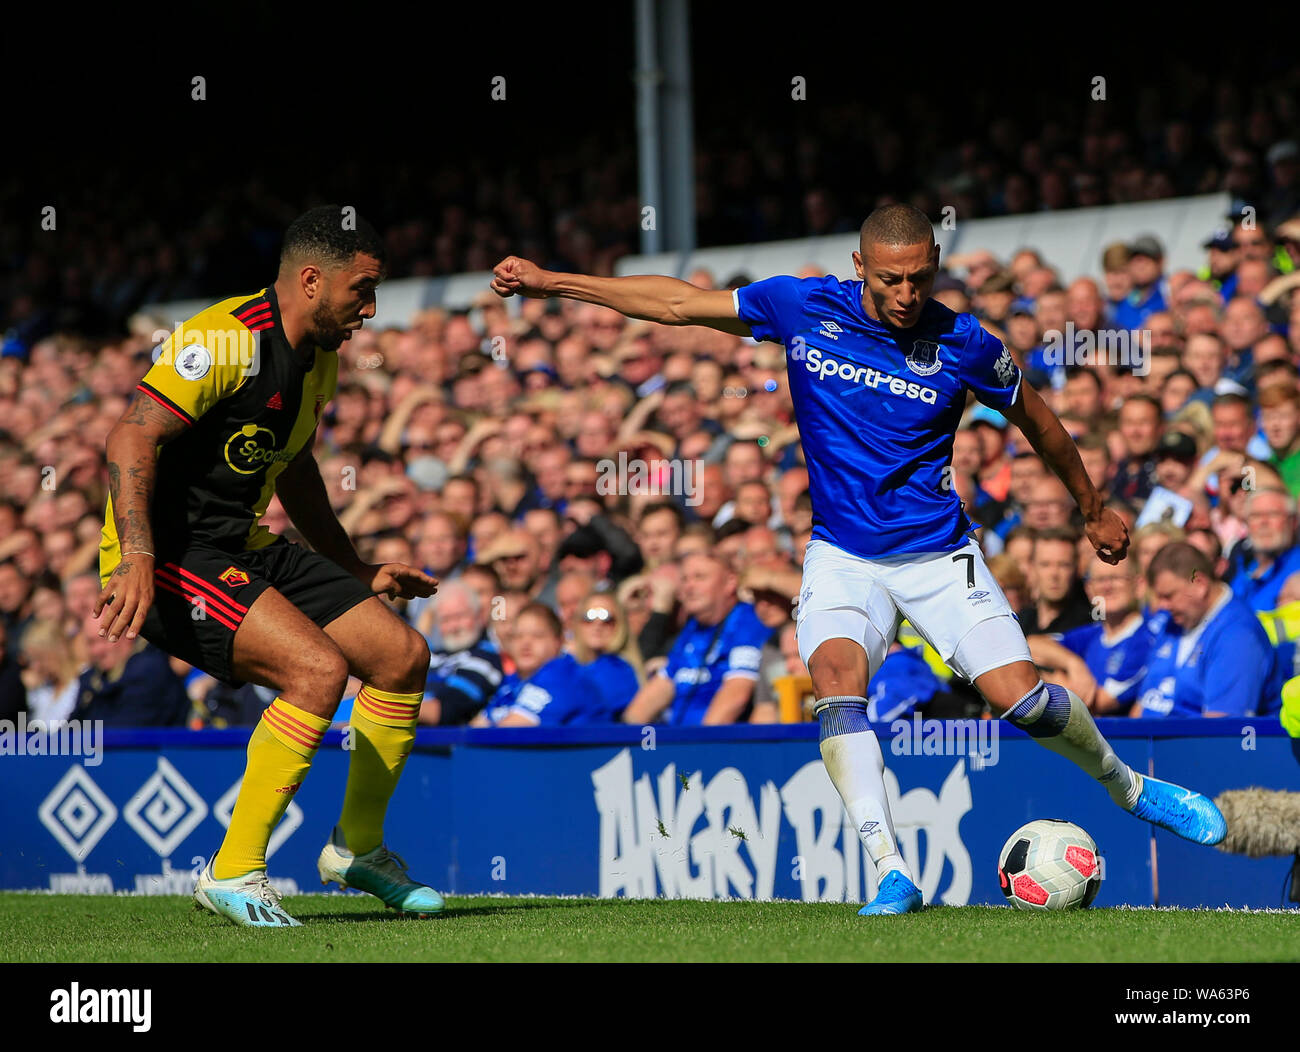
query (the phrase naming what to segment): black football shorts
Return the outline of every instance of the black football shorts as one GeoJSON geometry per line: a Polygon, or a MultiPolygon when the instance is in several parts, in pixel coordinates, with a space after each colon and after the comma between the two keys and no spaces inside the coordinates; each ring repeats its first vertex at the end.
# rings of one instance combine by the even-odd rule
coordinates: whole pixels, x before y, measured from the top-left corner
{"type": "Polygon", "coordinates": [[[142,635],[151,643],[224,682],[239,686],[243,682],[234,676],[232,657],[235,634],[254,601],[270,587],[277,590],[308,618],[322,628],[374,594],[364,584],[330,560],[306,548],[281,539],[264,548],[231,554],[196,542],[180,553],[159,552],[155,565],[155,601],[142,626],[142,635]]]}

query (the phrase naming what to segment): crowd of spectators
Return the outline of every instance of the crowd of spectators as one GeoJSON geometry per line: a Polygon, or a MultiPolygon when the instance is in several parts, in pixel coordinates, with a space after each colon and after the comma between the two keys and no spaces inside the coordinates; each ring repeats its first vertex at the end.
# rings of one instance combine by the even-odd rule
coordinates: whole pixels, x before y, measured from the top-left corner
{"type": "MultiPolygon", "coordinates": [[[[907,199],[937,221],[1152,200],[1221,190],[1275,224],[1300,209],[1300,72],[1287,55],[1274,72],[1260,43],[1248,88],[1225,65],[1208,68],[1170,53],[1144,55],[1144,87],[1112,75],[1104,99],[1064,76],[1006,88],[991,76],[961,86],[962,105],[953,106],[948,78],[908,77],[908,107],[886,108],[860,90],[843,94],[813,75],[805,101],[794,101],[788,75],[747,72],[746,94],[762,104],[737,107],[733,92],[718,91],[710,48],[697,48],[696,219],[701,247],[850,232],[878,204],[907,199]]],[[[111,331],[143,304],[190,298],[216,299],[245,282],[250,269],[272,270],[280,233],[308,202],[353,201],[386,234],[390,277],[433,276],[485,270],[511,252],[550,268],[608,275],[619,256],[639,251],[643,210],[633,137],[613,131],[636,123],[630,79],[610,87],[622,116],[519,129],[499,110],[477,123],[475,137],[457,137],[454,162],[431,166],[394,151],[335,157],[313,175],[319,201],[302,202],[299,168],[227,176],[203,151],[169,157],[167,180],[137,178],[136,166],[76,166],[75,180],[54,194],[44,179],[0,180],[0,212],[33,219],[0,227],[0,331],[22,349],[61,327],[111,331]],[[37,221],[53,198],[58,205],[55,231],[37,221]],[[357,187],[377,187],[374,197],[357,202],[357,187]],[[513,143],[507,160],[500,155],[498,137],[513,143]]]]}
{"type": "MultiPolygon", "coordinates": [[[[469,313],[422,312],[404,329],[363,330],[341,346],[338,395],[322,415],[315,452],[335,510],[367,560],[415,563],[441,579],[437,596],[395,606],[428,640],[432,657],[422,724],[523,726],[666,721],[676,725],[803,718],[808,678],[797,653],[792,617],[813,516],[781,348],[700,328],[659,327],[574,301],[520,300],[518,314],[487,292],[469,313]]],[[[1300,622],[1300,563],[1296,508],[1300,476],[1300,220],[1207,231],[1205,269],[1166,273],[1159,243],[1148,235],[1105,249],[1105,282],[1082,278],[1063,287],[1050,263],[1028,248],[1003,261],[978,251],[949,261],[933,295],[955,311],[973,310],[1005,344],[1075,438],[1091,479],[1132,531],[1131,557],[1115,567],[1096,559],[1066,490],[1007,420],[972,401],[954,441],[952,481],[1043,668],[1075,689],[1098,713],[1155,716],[1265,713],[1277,708],[1282,683],[1295,675],[1300,622]],[[1123,336],[1122,354],[1065,355],[1054,336],[1070,324],[1077,335],[1123,336]]],[[[105,493],[104,441],[152,360],[154,320],[136,317],[129,336],[107,342],[60,334],[0,360],[0,716],[103,718],[108,724],[218,726],[253,723],[270,699],[263,688],[218,683],[138,641],[109,644],[89,628],[105,493]]],[[[874,715],[974,713],[982,703],[906,625],[870,688],[874,715]]],[[[273,531],[298,536],[274,499],[264,520],[273,531]]],[[[716,276],[699,271],[690,280],[714,287],[716,276]]]]}

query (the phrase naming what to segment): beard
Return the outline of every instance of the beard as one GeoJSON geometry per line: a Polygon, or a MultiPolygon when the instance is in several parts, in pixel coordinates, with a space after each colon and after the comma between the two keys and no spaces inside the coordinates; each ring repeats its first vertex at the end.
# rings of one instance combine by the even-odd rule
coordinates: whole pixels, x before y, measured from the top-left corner
{"type": "Polygon", "coordinates": [[[451,652],[469,650],[477,641],[481,633],[477,626],[464,631],[448,633],[444,631],[442,637],[444,649],[451,652]]]}
{"type": "Polygon", "coordinates": [[[337,352],[346,335],[346,330],[335,322],[325,303],[321,302],[314,308],[311,316],[313,332],[313,340],[323,349],[330,352],[337,352]]]}

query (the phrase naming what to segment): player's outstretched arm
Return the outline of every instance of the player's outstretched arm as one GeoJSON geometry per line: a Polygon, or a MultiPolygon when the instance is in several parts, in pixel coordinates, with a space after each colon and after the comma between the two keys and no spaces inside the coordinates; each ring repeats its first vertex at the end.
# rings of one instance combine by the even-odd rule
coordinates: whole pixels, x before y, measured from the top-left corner
{"type": "Polygon", "coordinates": [[[1074,442],[1059,420],[1033,388],[1026,383],[1022,383],[1015,402],[1004,414],[1010,422],[1016,425],[1051,470],[1062,480],[1083,513],[1087,536],[1103,561],[1114,564],[1125,558],[1129,540],[1127,528],[1117,514],[1104,507],[1103,499],[1088,477],[1074,442]]]}
{"type": "Polygon", "coordinates": [[[158,448],[185,430],[187,422],[143,391],[137,391],[126,412],[110,432],[106,444],[110,496],[121,553],[120,561],[96,600],[93,612],[101,620],[99,634],[115,641],[125,633],[127,639],[135,639],[153,603],[154,589],[155,543],[151,522],[151,506],[157,470],[158,448]]]}
{"type": "Polygon", "coordinates": [[[374,565],[363,562],[331,506],[326,488],[308,442],[276,480],[276,492],[290,519],[315,550],[367,584],[375,594],[385,594],[392,598],[411,598],[428,596],[436,592],[437,580],[415,568],[399,563],[374,565]]]}
{"type": "Polygon", "coordinates": [[[674,278],[652,275],[607,278],[547,271],[524,259],[509,256],[496,266],[490,288],[503,298],[517,294],[533,298],[570,298],[611,308],[629,317],[671,325],[701,325],[739,336],[751,336],[750,326],[737,317],[731,290],[704,290],[674,278]]]}

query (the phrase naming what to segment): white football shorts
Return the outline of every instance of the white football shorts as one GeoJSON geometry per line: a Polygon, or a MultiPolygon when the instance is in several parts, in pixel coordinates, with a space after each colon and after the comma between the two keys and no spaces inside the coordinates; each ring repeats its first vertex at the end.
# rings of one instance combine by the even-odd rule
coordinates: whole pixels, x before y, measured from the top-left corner
{"type": "Polygon", "coordinates": [[[799,651],[805,665],[820,644],[831,638],[848,638],[865,647],[871,675],[880,668],[901,622],[905,618],[955,672],[972,682],[980,675],[1016,661],[1032,661],[1025,636],[998,583],[986,565],[979,544],[972,536],[962,548],[948,553],[918,553],[865,560],[818,539],[808,543],[796,622],[799,651]]]}

